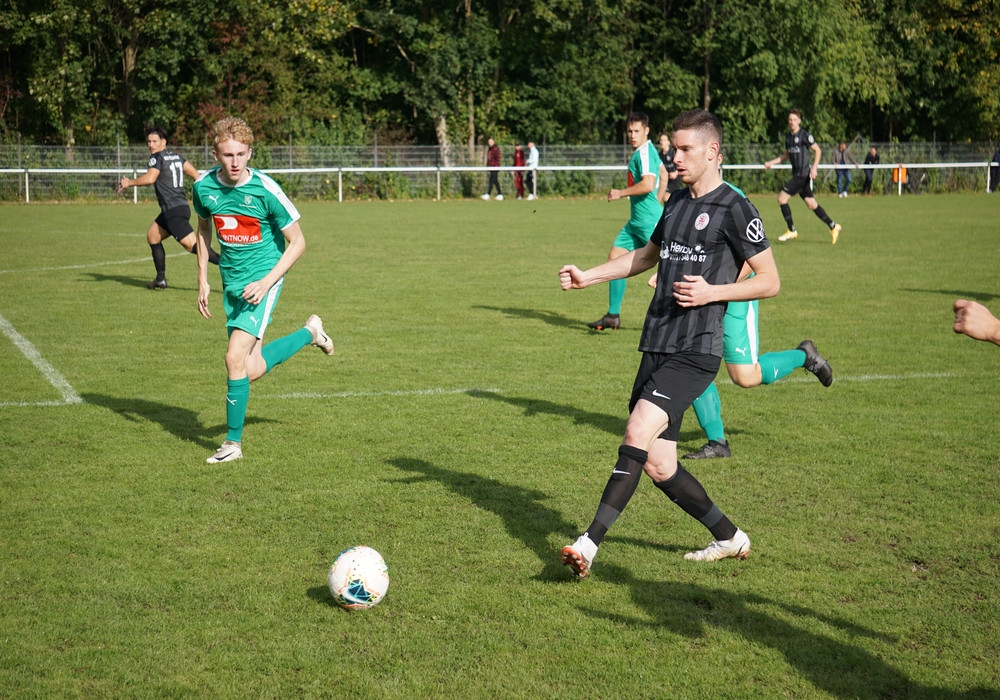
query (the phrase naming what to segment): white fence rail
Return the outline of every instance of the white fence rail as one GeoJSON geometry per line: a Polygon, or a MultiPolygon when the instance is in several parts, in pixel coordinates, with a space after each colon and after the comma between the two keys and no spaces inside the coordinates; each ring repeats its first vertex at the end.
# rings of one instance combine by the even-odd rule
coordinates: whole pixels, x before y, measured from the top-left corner
{"type": "MultiPolygon", "coordinates": [[[[900,196],[907,192],[918,194],[928,190],[930,177],[927,171],[948,169],[973,171],[974,181],[979,182],[974,171],[985,171],[985,191],[989,192],[1000,188],[1000,182],[991,182],[992,170],[1000,166],[998,162],[982,161],[978,162],[905,162],[843,167],[820,163],[821,178],[828,177],[841,168],[859,175],[863,170],[892,171],[883,188],[886,194],[894,193],[900,196]]],[[[344,201],[344,175],[363,175],[397,174],[434,176],[435,182],[434,192],[437,200],[442,199],[442,176],[450,174],[483,174],[493,171],[504,173],[527,172],[530,168],[508,166],[492,167],[470,166],[383,166],[379,167],[336,167],[262,168],[261,171],[273,176],[300,176],[307,175],[323,177],[328,183],[330,177],[337,177],[337,201],[344,201]]],[[[25,202],[31,202],[31,178],[58,175],[72,177],[94,175],[108,178],[108,185],[111,189],[122,175],[135,177],[145,171],[135,168],[0,168],[0,175],[11,175],[23,178],[22,194],[25,202]]],[[[609,173],[616,176],[626,172],[626,165],[588,165],[541,165],[535,170],[538,175],[534,180],[536,192],[542,173],[609,173]]],[[[765,171],[763,164],[726,164],[723,171],[765,171]]],[[[132,201],[138,204],[140,188],[132,188],[132,201]]],[[[790,164],[775,165],[771,170],[790,170],[790,164]]]]}

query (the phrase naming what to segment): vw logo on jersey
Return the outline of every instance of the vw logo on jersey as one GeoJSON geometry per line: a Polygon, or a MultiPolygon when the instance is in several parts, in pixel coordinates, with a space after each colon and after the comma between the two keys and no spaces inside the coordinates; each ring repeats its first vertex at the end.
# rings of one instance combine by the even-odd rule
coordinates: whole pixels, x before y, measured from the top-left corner
{"type": "Polygon", "coordinates": [[[695,228],[700,231],[705,229],[708,225],[710,220],[709,214],[706,212],[702,212],[697,218],[695,222],[695,228]]]}
{"type": "Polygon", "coordinates": [[[764,239],[764,228],[762,222],[759,218],[755,218],[747,224],[746,235],[751,242],[758,243],[764,239]]]}

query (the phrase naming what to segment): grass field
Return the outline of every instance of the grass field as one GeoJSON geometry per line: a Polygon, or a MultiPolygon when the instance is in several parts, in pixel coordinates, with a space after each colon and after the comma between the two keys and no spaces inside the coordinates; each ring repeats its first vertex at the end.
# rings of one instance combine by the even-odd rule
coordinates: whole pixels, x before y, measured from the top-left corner
{"type": "MultiPolygon", "coordinates": [[[[560,292],[556,272],[563,263],[600,263],[627,214],[627,204],[598,201],[300,204],[309,249],[288,277],[268,338],[278,338],[319,312],[338,347],[332,359],[309,347],[253,386],[242,461],[205,465],[224,435],[224,321],[218,293],[211,322],[197,315],[195,259],[167,241],[169,290],[146,291],[152,271],[144,234],[157,209],[143,205],[9,205],[0,214],[0,697],[343,697],[1000,698],[1000,348],[951,333],[951,302],[961,295],[1000,310],[1000,197],[955,195],[820,201],[845,229],[835,248],[821,223],[794,201],[800,240],[774,246],[783,284],[779,297],[761,303],[762,350],[787,349],[810,337],[835,368],[831,389],[801,371],[772,386],[743,390],[718,377],[733,458],[686,464],[754,543],[746,562],[688,563],[681,554],[706,545],[711,536],[645,480],[606,540],[587,581],[571,580],[558,552],[590,522],[620,443],[649,290],[643,277],[630,281],[620,332],[592,333],[584,325],[606,309],[606,289],[560,292]],[[386,601],[371,611],[348,614],[333,605],[324,577],[337,552],[359,543],[382,551],[393,579],[386,601]]],[[[774,198],[756,196],[772,241],[785,229],[774,198]]],[[[683,452],[705,442],[690,412],[680,434],[683,452]]]]}

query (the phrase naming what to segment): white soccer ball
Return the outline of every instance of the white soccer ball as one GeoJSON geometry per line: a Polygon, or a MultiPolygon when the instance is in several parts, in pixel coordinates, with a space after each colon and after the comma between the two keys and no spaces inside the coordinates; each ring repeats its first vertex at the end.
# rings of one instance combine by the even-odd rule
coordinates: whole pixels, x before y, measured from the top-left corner
{"type": "Polygon", "coordinates": [[[339,606],[349,610],[358,610],[374,607],[385,597],[390,581],[387,566],[382,556],[375,550],[366,546],[356,546],[343,551],[336,558],[328,574],[329,589],[339,606]]]}

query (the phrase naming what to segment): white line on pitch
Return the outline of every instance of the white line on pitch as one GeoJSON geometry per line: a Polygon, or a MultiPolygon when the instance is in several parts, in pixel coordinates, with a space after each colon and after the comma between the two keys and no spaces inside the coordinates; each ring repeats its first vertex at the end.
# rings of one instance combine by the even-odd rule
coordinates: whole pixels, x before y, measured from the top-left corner
{"type": "Polygon", "coordinates": [[[452,395],[479,391],[499,393],[501,389],[489,388],[439,389],[412,390],[369,392],[354,392],[320,393],[306,392],[276,395],[260,398],[287,399],[317,399],[340,398],[367,398],[383,396],[418,396],[441,395],[452,395]]]}
{"type": "MultiPolygon", "coordinates": [[[[44,272],[83,269],[98,267],[124,265],[147,262],[151,259],[147,256],[142,258],[74,265],[34,268],[0,270],[0,274],[4,274],[22,272],[44,272]]],[[[165,258],[172,258],[185,256],[190,254],[185,252],[166,255],[165,258]]]]}
{"type": "MultiPolygon", "coordinates": [[[[3,332],[21,351],[53,386],[61,393],[66,404],[82,403],[82,399],[78,396],[72,387],[60,373],[42,357],[33,344],[16,331],[16,329],[0,314],[0,328],[3,332]]],[[[40,405],[50,405],[49,401],[40,405]]]]}

